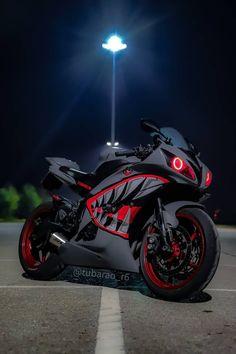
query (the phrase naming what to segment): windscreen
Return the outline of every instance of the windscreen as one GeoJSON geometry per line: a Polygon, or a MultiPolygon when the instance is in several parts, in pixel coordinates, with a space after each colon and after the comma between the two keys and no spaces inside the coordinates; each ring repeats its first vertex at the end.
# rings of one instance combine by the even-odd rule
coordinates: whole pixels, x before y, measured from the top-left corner
{"type": "Polygon", "coordinates": [[[163,133],[166,137],[171,139],[171,143],[172,145],[186,150],[190,150],[189,144],[187,142],[181,134],[175,129],[170,127],[164,127],[160,129],[161,133],[163,133]]]}

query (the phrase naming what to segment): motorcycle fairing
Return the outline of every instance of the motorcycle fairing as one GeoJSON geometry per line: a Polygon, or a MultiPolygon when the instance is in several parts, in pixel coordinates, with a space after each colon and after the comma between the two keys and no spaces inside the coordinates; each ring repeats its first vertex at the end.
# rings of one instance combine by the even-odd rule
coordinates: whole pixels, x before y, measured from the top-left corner
{"type": "Polygon", "coordinates": [[[164,183],[168,183],[169,181],[162,177],[155,175],[142,174],[138,175],[135,175],[125,179],[97,193],[88,199],[86,203],[89,212],[95,224],[99,227],[111,233],[125,238],[129,238],[128,230],[134,219],[140,209],[140,206],[129,205],[131,200],[133,205],[137,200],[142,198],[157,190],[157,188],[164,183]],[[111,212],[107,210],[107,206],[115,208],[115,212],[111,212]]]}
{"type": "Polygon", "coordinates": [[[109,233],[99,228],[95,239],[91,241],[80,240],[78,243],[72,240],[62,245],[59,250],[59,256],[63,263],[68,265],[87,266],[99,268],[114,269],[118,270],[139,273],[139,261],[134,259],[133,255],[130,248],[129,240],[119,237],[115,237],[111,238],[109,233]]]}

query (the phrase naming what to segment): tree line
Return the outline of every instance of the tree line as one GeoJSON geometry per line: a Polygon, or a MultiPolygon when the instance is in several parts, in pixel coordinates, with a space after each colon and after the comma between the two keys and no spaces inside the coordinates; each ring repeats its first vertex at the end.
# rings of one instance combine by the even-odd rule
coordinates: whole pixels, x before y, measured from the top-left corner
{"type": "Polygon", "coordinates": [[[19,192],[14,186],[10,185],[0,188],[0,221],[8,220],[21,219],[27,217],[31,212],[34,208],[41,204],[43,200],[43,196],[39,192],[33,185],[29,184],[25,184],[19,192]]]}

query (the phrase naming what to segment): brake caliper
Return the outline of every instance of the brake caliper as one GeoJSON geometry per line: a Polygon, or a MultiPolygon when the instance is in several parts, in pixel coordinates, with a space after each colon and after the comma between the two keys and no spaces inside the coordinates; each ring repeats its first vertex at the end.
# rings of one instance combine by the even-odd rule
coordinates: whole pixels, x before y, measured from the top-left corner
{"type": "Polygon", "coordinates": [[[150,226],[150,229],[147,238],[147,251],[148,255],[152,255],[157,254],[158,248],[160,243],[159,240],[159,235],[156,231],[156,227],[155,229],[153,226],[150,226]]]}

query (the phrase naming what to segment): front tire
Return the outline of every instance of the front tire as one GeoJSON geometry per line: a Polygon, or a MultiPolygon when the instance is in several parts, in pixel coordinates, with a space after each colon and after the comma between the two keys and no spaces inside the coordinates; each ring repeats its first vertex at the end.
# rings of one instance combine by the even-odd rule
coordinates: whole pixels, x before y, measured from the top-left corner
{"type": "Polygon", "coordinates": [[[172,243],[173,249],[173,254],[168,258],[163,257],[158,254],[150,257],[147,246],[148,238],[154,227],[149,227],[146,231],[143,241],[140,254],[140,263],[142,275],[148,286],[158,297],[168,300],[179,300],[188,298],[198,293],[208,285],[215,273],[217,268],[220,256],[220,245],[218,233],[214,224],[210,217],[202,210],[196,208],[188,208],[179,210],[176,216],[179,221],[179,225],[176,230],[174,240],[172,243]]]}
{"type": "Polygon", "coordinates": [[[34,233],[36,236],[36,243],[37,241],[37,227],[41,224],[47,220],[53,220],[53,214],[52,205],[49,203],[45,203],[36,208],[32,213],[26,220],[21,233],[19,241],[19,245],[18,250],[20,262],[24,270],[29,277],[34,279],[41,280],[48,280],[56,276],[61,272],[64,267],[58,256],[48,244],[48,247],[46,241],[48,236],[48,232],[45,228],[45,233],[40,232],[42,234],[39,242],[35,244],[33,241],[32,236],[34,233]],[[41,248],[40,243],[43,245],[41,248]]]}

